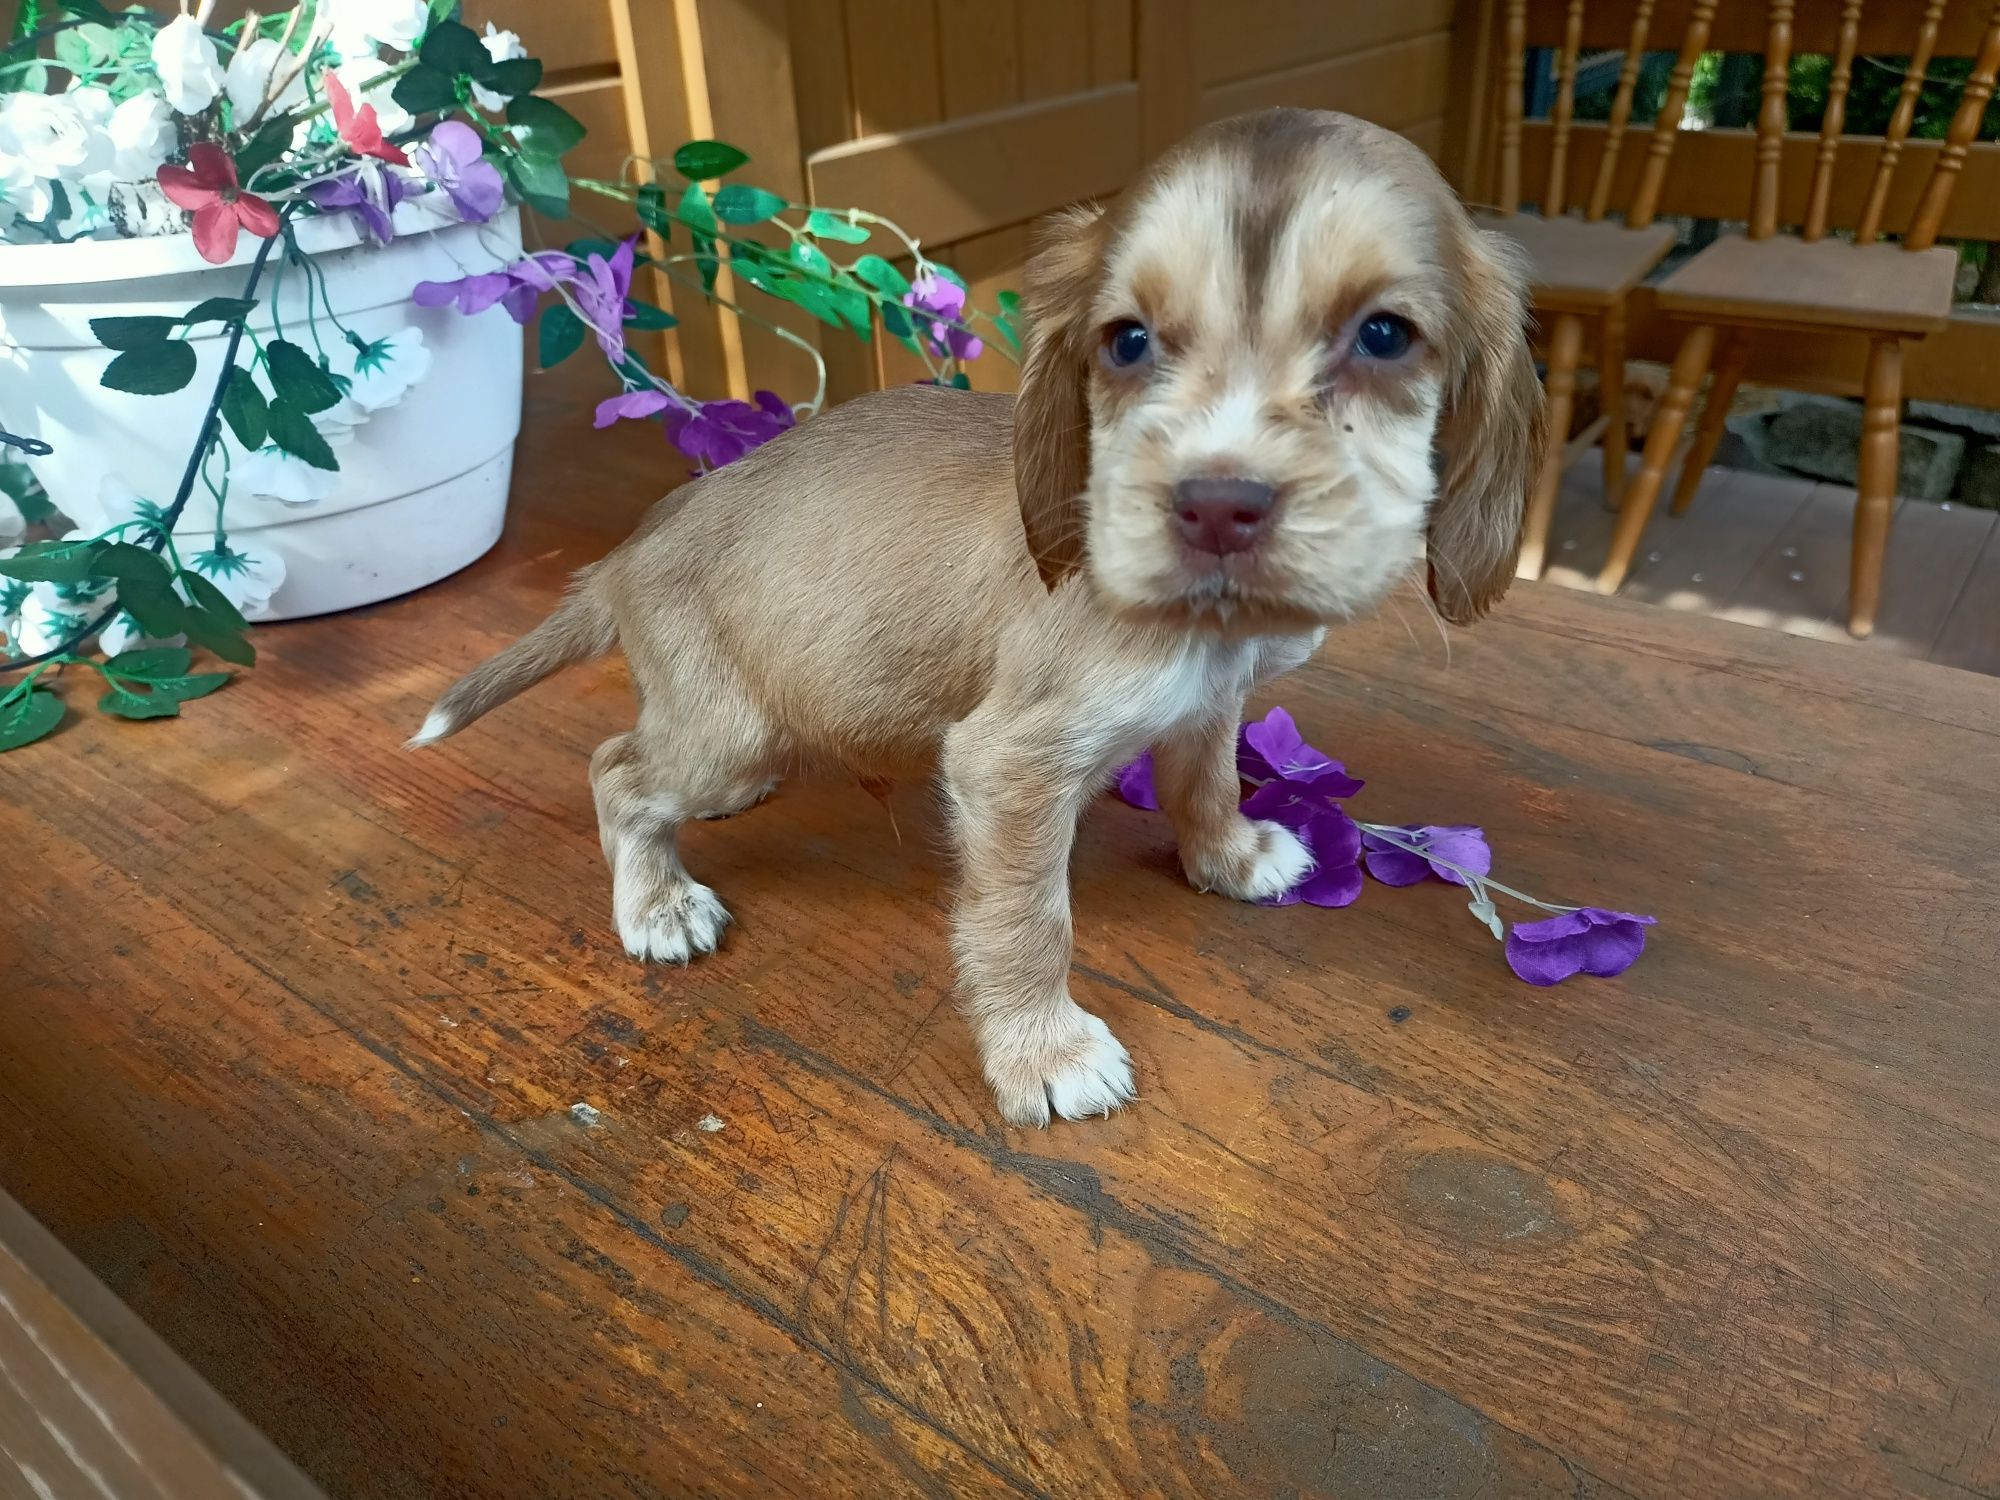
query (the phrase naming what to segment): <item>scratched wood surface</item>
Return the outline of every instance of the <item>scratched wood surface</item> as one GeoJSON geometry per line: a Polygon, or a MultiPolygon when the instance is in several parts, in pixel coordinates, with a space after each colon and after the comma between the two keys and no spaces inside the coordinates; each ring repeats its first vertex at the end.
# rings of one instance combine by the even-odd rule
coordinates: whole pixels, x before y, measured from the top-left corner
{"type": "Polygon", "coordinates": [[[1088,820],[1076,863],[1077,991],[1132,1047],[1142,1098],[1110,1121],[1033,1133],[998,1126],[948,995],[945,866],[924,791],[790,785],[754,814],[695,830],[687,859],[738,915],[726,951],[686,972],[638,969],[616,948],[584,776],[588,750],[630,718],[615,664],[560,677],[437,752],[398,749],[438,687],[540,615],[569,569],[605,551],[673,472],[653,435],[587,432],[589,390],[536,384],[507,539],[450,584],[368,612],[260,631],[263,665],[175,726],[86,719],[5,763],[0,1182],[335,1497],[1051,1495],[1870,1497],[1999,1493],[2000,827],[2000,682],[1559,588],[1521,588],[1493,621],[1444,645],[1413,607],[1345,633],[1277,695],[1368,783],[1359,814],[1486,824],[1508,877],[1534,891],[1657,913],[1653,950],[1623,981],[1526,989],[1446,887],[1369,891],[1347,912],[1243,908],[1184,888],[1161,819],[1107,802],[1088,820]]]}

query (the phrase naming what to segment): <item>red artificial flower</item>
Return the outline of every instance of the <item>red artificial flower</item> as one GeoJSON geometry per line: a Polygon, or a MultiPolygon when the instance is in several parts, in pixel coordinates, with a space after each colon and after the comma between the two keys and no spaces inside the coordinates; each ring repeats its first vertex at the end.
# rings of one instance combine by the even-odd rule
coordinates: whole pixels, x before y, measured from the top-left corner
{"type": "Polygon", "coordinates": [[[270,202],[240,190],[235,163],[221,148],[211,143],[197,143],[188,149],[189,166],[161,165],[156,176],[161,190],[170,201],[193,214],[192,232],[197,250],[207,262],[222,264],[233,255],[240,228],[267,240],[279,233],[280,219],[270,202]]]}
{"type": "Polygon", "coordinates": [[[400,166],[410,166],[410,159],[400,148],[385,141],[374,106],[364,104],[357,110],[346,87],[334,72],[328,71],[321,76],[328,92],[339,139],[360,155],[372,157],[400,166]]]}

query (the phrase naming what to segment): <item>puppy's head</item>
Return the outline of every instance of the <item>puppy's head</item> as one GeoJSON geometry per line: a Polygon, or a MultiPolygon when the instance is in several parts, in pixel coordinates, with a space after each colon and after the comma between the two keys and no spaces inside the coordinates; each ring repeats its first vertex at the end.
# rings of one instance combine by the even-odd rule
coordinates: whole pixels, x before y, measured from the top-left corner
{"type": "Polygon", "coordinates": [[[1479,617],[1511,580],[1523,504],[1540,448],[1541,395],[1525,335],[1526,279],[1504,241],[1475,227],[1428,159],[1397,135],[1334,113],[1275,110],[1222,122],[1191,137],[1133,186],[1111,212],[1075,209],[1046,223],[1027,272],[1028,343],[1016,418],[1016,476],[1031,549],[1047,584],[1085,568],[1106,600],[1126,611],[1267,631],[1317,625],[1371,608],[1419,561],[1441,614],[1458,623],[1479,617]]]}

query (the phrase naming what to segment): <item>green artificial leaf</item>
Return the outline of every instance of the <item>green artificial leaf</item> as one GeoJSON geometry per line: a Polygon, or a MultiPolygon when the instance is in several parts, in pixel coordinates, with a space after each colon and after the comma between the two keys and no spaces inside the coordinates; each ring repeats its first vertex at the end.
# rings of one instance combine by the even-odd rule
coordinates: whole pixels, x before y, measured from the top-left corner
{"type": "Polygon", "coordinates": [[[246,619],[222,591],[205,575],[193,570],[183,569],[179,575],[179,582],[187,592],[195,609],[229,630],[240,633],[248,627],[246,619]]]}
{"type": "Polygon", "coordinates": [[[970,378],[967,372],[960,370],[953,374],[949,382],[950,387],[961,390],[968,390],[972,389],[970,378]]]}
{"type": "Polygon", "coordinates": [[[90,320],[91,331],[103,347],[119,350],[128,350],[142,348],[167,340],[178,328],[181,320],[164,316],[98,317],[90,320]]]}
{"type": "Polygon", "coordinates": [[[184,600],[174,591],[163,568],[158,575],[142,575],[120,583],[117,603],[137,623],[144,634],[153,637],[169,637],[181,633],[186,626],[190,613],[184,600]]]}
{"type": "Polygon", "coordinates": [[[664,330],[677,326],[678,319],[656,306],[635,298],[628,299],[626,315],[624,321],[627,327],[639,330],[664,330]]]}
{"type": "Polygon", "coordinates": [[[691,181],[683,192],[678,208],[678,216],[689,228],[695,252],[696,263],[705,290],[712,293],[720,263],[716,250],[715,235],[720,229],[708,197],[698,182],[691,181]]]}
{"type": "Polygon", "coordinates": [[[930,263],[929,270],[940,278],[953,284],[962,290],[968,290],[967,285],[962,276],[952,268],[940,264],[930,263]]]}
{"type": "Polygon", "coordinates": [[[878,305],[885,332],[897,339],[910,349],[916,350],[918,346],[913,331],[913,326],[904,307],[899,303],[886,301],[878,305]]]}
{"type": "Polygon", "coordinates": [[[169,646],[128,650],[106,661],[106,669],[115,675],[148,682],[185,675],[192,662],[192,652],[183,647],[169,646]]]}
{"type": "Polygon", "coordinates": [[[238,440],[246,449],[254,452],[265,444],[268,437],[267,402],[248,369],[239,366],[232,369],[225,388],[221,406],[221,414],[238,440]]]}
{"type": "Polygon", "coordinates": [[[594,254],[608,261],[617,251],[620,245],[617,241],[600,237],[589,237],[572,241],[564,247],[566,253],[580,260],[586,260],[594,254]]]}
{"type": "Polygon", "coordinates": [[[479,81],[493,92],[509,96],[530,94],[539,84],[543,75],[543,65],[540,60],[532,58],[515,58],[492,63],[479,81]]]}
{"type": "Polygon", "coordinates": [[[412,115],[422,115],[451,110],[459,104],[457,83],[452,75],[432,67],[419,65],[399,79],[392,90],[392,100],[412,115]]]}
{"type": "Polygon", "coordinates": [[[95,576],[94,557],[99,545],[95,538],[27,543],[12,557],[0,559],[0,576],[33,582],[47,582],[60,585],[80,584],[95,576]]]}
{"type": "Polygon", "coordinates": [[[178,701],[170,696],[151,693],[136,693],[119,686],[112,686],[98,701],[98,707],[103,712],[127,719],[140,720],[176,716],[180,713],[178,701]]]}
{"type": "Polygon", "coordinates": [[[86,25],[56,35],[52,48],[55,59],[75,75],[86,76],[95,70],[102,60],[115,51],[115,40],[106,28],[93,25],[86,25]]]}
{"type": "Polygon", "coordinates": [[[1021,348],[1018,320],[1020,307],[1019,294],[1009,290],[1002,290],[997,297],[999,313],[995,321],[1000,332],[1012,348],[1018,352],[1021,348]]]}
{"type": "Polygon", "coordinates": [[[748,155],[730,144],[711,140],[696,140],[684,144],[674,152],[673,163],[676,171],[693,183],[723,178],[749,162],[748,155]]]}
{"type": "Polygon", "coordinates": [[[194,349],[186,342],[168,340],[127,349],[110,362],[100,379],[101,386],[134,394],[155,395],[178,391],[189,384],[197,371],[197,357],[194,349]]]}
{"type": "Polygon", "coordinates": [[[254,665],[256,657],[255,648],[246,640],[241,626],[232,627],[208,610],[190,611],[181,629],[189,640],[222,660],[247,667],[254,665]]]}
{"type": "Polygon", "coordinates": [[[551,369],[574,354],[582,346],[587,330],[586,325],[567,304],[551,303],[542,313],[538,330],[538,356],[541,369],[551,369]]]}
{"type": "Polygon", "coordinates": [[[63,701],[57,694],[37,688],[24,693],[16,693],[0,701],[0,751],[17,749],[48,735],[62,722],[64,715],[63,701]]]}
{"type": "Polygon", "coordinates": [[[533,95],[523,95],[511,99],[506,108],[506,119],[516,135],[521,153],[527,157],[550,161],[558,159],[579,144],[587,134],[586,127],[565,109],[549,100],[533,95]]]}
{"type": "Polygon", "coordinates": [[[825,253],[816,246],[803,241],[797,241],[792,248],[792,259],[799,266],[807,271],[823,275],[832,275],[831,263],[825,253]]]}
{"type": "Polygon", "coordinates": [[[567,177],[559,162],[521,155],[510,158],[507,163],[507,172],[517,194],[530,208],[550,218],[565,219],[569,216],[569,185],[567,177]]]}
{"type": "Polygon", "coordinates": [[[212,297],[197,305],[179,320],[184,325],[193,326],[208,322],[235,323],[245,320],[258,304],[254,299],[226,297],[212,297]]]}
{"type": "Polygon", "coordinates": [[[460,0],[428,0],[428,12],[431,22],[435,24],[456,18],[460,9],[460,0]]]}
{"type": "Polygon", "coordinates": [[[329,374],[301,347],[287,340],[280,339],[270,342],[265,351],[267,370],[275,396],[306,413],[315,413],[329,409],[342,399],[342,391],[329,374]]]}
{"type": "Polygon", "coordinates": [[[224,672],[191,674],[145,680],[150,691],[146,696],[155,702],[180,703],[208,695],[229,682],[232,674],[224,672]]]}
{"type": "Polygon", "coordinates": [[[645,227],[659,236],[663,242],[671,239],[672,217],[666,205],[664,190],[656,183],[646,183],[639,188],[636,197],[636,209],[638,218],[645,227]]]}
{"type": "Polygon", "coordinates": [[[284,451],[316,468],[338,472],[339,465],[325,439],[313,424],[307,411],[282,395],[270,402],[267,411],[268,438],[284,451]]]}
{"type": "Polygon", "coordinates": [[[784,210],[788,206],[786,200],[761,188],[740,184],[728,184],[719,189],[713,201],[713,211],[718,218],[731,224],[750,225],[765,222],[784,210]]]}
{"type": "Polygon", "coordinates": [[[449,76],[475,75],[489,68],[492,61],[476,31],[458,21],[446,20],[434,24],[425,35],[419,50],[419,60],[424,66],[449,76]]]}
{"type": "Polygon", "coordinates": [[[911,289],[909,282],[895,266],[879,255],[870,254],[860,257],[854,264],[853,271],[866,285],[885,296],[899,302],[911,289]]]}
{"type": "Polygon", "coordinates": [[[116,580],[123,586],[152,584],[165,585],[169,577],[167,565],[159,552],[132,543],[120,541],[103,546],[91,561],[91,576],[98,578],[116,580]]]}
{"type": "Polygon", "coordinates": [[[25,521],[32,524],[49,519],[55,512],[42,485],[25,463],[11,462],[0,459],[0,491],[11,499],[25,521]]]}
{"type": "Polygon", "coordinates": [[[276,160],[290,145],[296,132],[297,118],[289,113],[280,113],[270,117],[234,156],[239,181],[247,183],[258,170],[276,160]]]}
{"type": "Polygon", "coordinates": [[[805,228],[807,232],[818,238],[853,244],[863,243],[871,237],[871,231],[868,227],[853,223],[841,216],[824,209],[815,209],[809,214],[805,228]]]}

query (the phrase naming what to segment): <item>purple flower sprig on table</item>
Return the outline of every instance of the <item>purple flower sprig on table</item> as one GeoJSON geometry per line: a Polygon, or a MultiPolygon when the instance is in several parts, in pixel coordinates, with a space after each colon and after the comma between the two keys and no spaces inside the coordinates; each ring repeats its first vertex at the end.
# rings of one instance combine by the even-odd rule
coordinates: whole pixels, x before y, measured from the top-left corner
{"type": "Polygon", "coordinates": [[[966,298],[965,288],[933,270],[918,276],[902,299],[904,305],[928,319],[923,331],[932,353],[941,358],[976,360],[984,350],[983,340],[963,326],[966,298]]]}
{"type": "MultiPolygon", "coordinates": [[[[1347,906],[1361,895],[1363,866],[1381,885],[1408,886],[1433,878],[1464,887],[1471,896],[1468,908],[1504,945],[1509,968],[1526,983],[1547,987],[1579,974],[1611,978],[1629,969],[1642,953],[1652,917],[1594,907],[1575,908],[1549,904],[1491,879],[1492,852],[1481,829],[1468,825],[1383,825],[1354,821],[1340,803],[1364,787],[1337,762],[1305,742],[1290,713],[1276,707],[1262,720],[1241,725],[1238,743],[1238,773],[1255,787],[1241,804],[1246,817],[1277,822],[1297,834],[1316,862],[1293,888],[1265,904],[1347,906]],[[1494,892],[1549,913],[1549,918],[1506,926],[1497,914],[1494,892]]],[[[1117,773],[1120,798],[1137,808],[1159,809],[1150,750],[1117,773]]]]}

